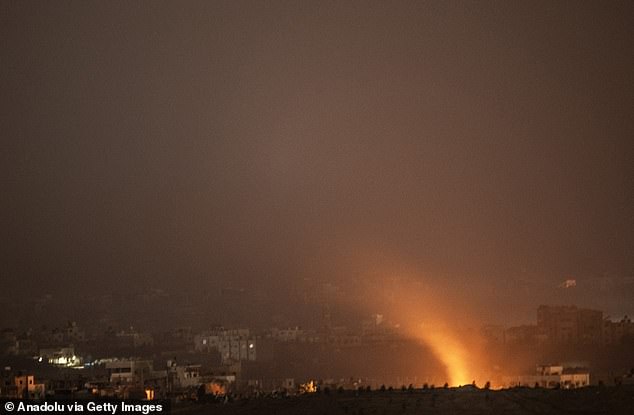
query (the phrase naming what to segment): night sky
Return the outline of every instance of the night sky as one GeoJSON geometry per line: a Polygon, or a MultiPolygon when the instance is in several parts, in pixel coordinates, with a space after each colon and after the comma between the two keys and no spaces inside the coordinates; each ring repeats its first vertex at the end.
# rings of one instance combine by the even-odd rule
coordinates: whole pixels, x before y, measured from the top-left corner
{"type": "Polygon", "coordinates": [[[0,6],[0,275],[3,294],[29,297],[49,293],[87,294],[102,290],[142,290],[151,286],[169,290],[216,290],[220,287],[254,288],[282,303],[296,281],[320,281],[343,285],[366,277],[389,279],[400,273],[465,297],[475,311],[492,320],[532,318],[538,304],[569,301],[619,315],[634,312],[634,3],[628,1],[372,2],[251,2],[1,1],[0,6]],[[576,279],[577,287],[560,288],[565,279],[576,279]]]}

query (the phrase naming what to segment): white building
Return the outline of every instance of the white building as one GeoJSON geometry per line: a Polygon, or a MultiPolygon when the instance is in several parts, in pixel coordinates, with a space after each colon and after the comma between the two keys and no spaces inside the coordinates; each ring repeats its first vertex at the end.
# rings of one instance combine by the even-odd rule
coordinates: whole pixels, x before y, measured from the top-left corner
{"type": "Polygon", "coordinates": [[[536,375],[525,375],[506,377],[504,383],[509,387],[519,386],[553,388],[559,387],[569,389],[589,386],[590,382],[590,376],[588,371],[584,369],[574,368],[565,368],[560,365],[541,365],[536,367],[536,375]]]}
{"type": "Polygon", "coordinates": [[[110,382],[114,384],[143,384],[148,381],[154,380],[167,377],[167,371],[154,371],[152,361],[148,360],[142,360],[124,359],[122,360],[107,361],[106,366],[109,376],[110,382]]]}
{"type": "Polygon", "coordinates": [[[233,361],[256,361],[256,343],[255,338],[251,336],[248,329],[240,329],[226,330],[221,328],[208,332],[199,334],[194,337],[194,347],[196,351],[203,352],[214,350],[219,352],[221,356],[221,364],[227,364],[233,361]]]}
{"type": "Polygon", "coordinates": [[[46,361],[50,364],[58,366],[74,367],[78,367],[82,365],[82,361],[81,357],[76,355],[73,345],[68,347],[50,348],[44,348],[39,350],[39,361],[46,361]]]}

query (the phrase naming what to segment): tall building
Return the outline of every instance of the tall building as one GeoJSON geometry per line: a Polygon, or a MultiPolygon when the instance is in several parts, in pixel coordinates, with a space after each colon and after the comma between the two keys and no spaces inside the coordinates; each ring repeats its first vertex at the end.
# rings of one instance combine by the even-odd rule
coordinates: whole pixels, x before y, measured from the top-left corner
{"type": "Polygon", "coordinates": [[[578,309],[578,342],[585,344],[599,344],[603,342],[603,312],[597,310],[585,309],[578,309]]]}
{"type": "Polygon", "coordinates": [[[580,309],[575,306],[551,306],[541,305],[537,311],[537,326],[539,334],[546,336],[548,341],[554,343],[575,343],[594,344],[602,342],[603,334],[603,312],[596,310],[584,309],[580,309]]]}
{"type": "Polygon", "coordinates": [[[619,321],[615,321],[607,320],[603,322],[604,326],[603,327],[603,340],[605,344],[619,344],[628,340],[631,342],[634,338],[634,324],[628,316],[626,316],[619,321]]]}

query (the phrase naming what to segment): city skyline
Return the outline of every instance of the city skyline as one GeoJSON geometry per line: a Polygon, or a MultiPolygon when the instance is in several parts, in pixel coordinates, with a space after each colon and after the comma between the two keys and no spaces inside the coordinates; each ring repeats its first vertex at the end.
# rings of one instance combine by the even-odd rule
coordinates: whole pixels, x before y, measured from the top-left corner
{"type": "Polygon", "coordinates": [[[626,402],[634,374],[631,347],[634,337],[634,81],[634,2],[482,1],[219,1],[53,2],[0,0],[0,368],[0,398],[77,396],[152,399],[217,404],[269,394],[276,399],[320,393],[326,405],[363,393],[392,403],[394,396],[418,395],[402,399],[401,412],[451,403],[463,391],[489,409],[530,402],[542,408],[572,396],[518,389],[581,389],[582,400],[560,406],[572,410],[626,402]]]}

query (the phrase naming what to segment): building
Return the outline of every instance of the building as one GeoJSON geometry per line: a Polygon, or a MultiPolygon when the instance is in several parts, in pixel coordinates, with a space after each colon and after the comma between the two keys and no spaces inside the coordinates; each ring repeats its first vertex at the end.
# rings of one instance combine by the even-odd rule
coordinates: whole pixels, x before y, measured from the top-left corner
{"type": "Polygon", "coordinates": [[[482,336],[488,343],[493,344],[505,344],[505,334],[506,330],[502,326],[496,325],[483,325],[480,331],[482,336]]]}
{"type": "Polygon", "coordinates": [[[168,360],[168,374],[171,384],[176,388],[184,389],[201,385],[203,382],[201,375],[201,365],[178,365],[174,362],[168,360]]]}
{"type": "Polygon", "coordinates": [[[256,341],[248,329],[237,329],[227,330],[223,328],[217,328],[208,332],[202,333],[194,337],[194,349],[200,352],[219,351],[221,358],[221,364],[227,364],[236,361],[256,361],[256,341]]]}
{"type": "Polygon", "coordinates": [[[129,330],[123,330],[117,333],[116,337],[120,346],[126,346],[135,348],[146,347],[150,347],[154,345],[154,340],[152,335],[148,333],[138,331],[131,327],[129,330]]]}
{"type": "Polygon", "coordinates": [[[42,383],[36,383],[34,375],[19,375],[14,377],[14,382],[12,386],[5,391],[3,391],[3,395],[11,398],[22,399],[41,399],[45,398],[45,385],[42,383]]]}
{"type": "Polygon", "coordinates": [[[283,329],[275,328],[271,329],[270,337],[276,341],[285,342],[292,342],[297,341],[303,337],[304,332],[301,328],[297,327],[293,327],[291,328],[287,328],[283,329]]]}
{"type": "Polygon", "coordinates": [[[136,384],[143,385],[149,382],[167,378],[167,371],[156,371],[154,370],[152,361],[148,360],[134,359],[125,359],[106,362],[106,368],[109,378],[111,384],[136,384]]]}
{"type": "Polygon", "coordinates": [[[598,344],[602,343],[603,335],[603,312],[596,310],[584,309],[580,309],[575,306],[551,306],[541,305],[537,311],[537,327],[540,334],[545,336],[549,343],[569,343],[598,344]]]}
{"type": "Polygon", "coordinates": [[[565,368],[560,365],[540,365],[536,367],[536,374],[532,375],[523,375],[504,378],[505,385],[509,387],[523,386],[530,387],[557,388],[571,389],[576,388],[590,386],[590,375],[587,369],[579,368],[565,368]]]}
{"type": "Polygon", "coordinates": [[[398,335],[399,326],[392,323],[386,320],[385,319],[383,314],[373,314],[370,318],[362,321],[361,324],[361,335],[363,338],[363,342],[389,342],[398,335]]]}
{"type": "Polygon", "coordinates": [[[540,335],[537,325],[520,325],[522,326],[510,327],[504,331],[504,339],[505,343],[512,344],[537,344],[543,342],[543,336],[540,335]]]}
{"type": "Polygon", "coordinates": [[[599,344],[603,343],[603,311],[584,309],[579,309],[577,312],[577,322],[578,326],[577,331],[577,341],[582,344],[599,344]]]}
{"type": "Polygon", "coordinates": [[[619,321],[615,321],[607,320],[603,321],[603,340],[605,344],[620,344],[629,338],[630,340],[634,341],[634,322],[632,322],[628,316],[626,316],[619,321]]]}
{"type": "Polygon", "coordinates": [[[18,346],[17,339],[18,341],[18,336],[14,330],[9,328],[5,328],[0,331],[0,354],[13,355],[17,354],[18,346]]]}
{"type": "Polygon", "coordinates": [[[76,355],[75,350],[73,346],[66,346],[68,347],[45,348],[39,350],[39,361],[46,361],[52,365],[70,367],[77,367],[82,365],[82,358],[76,355]]]}

